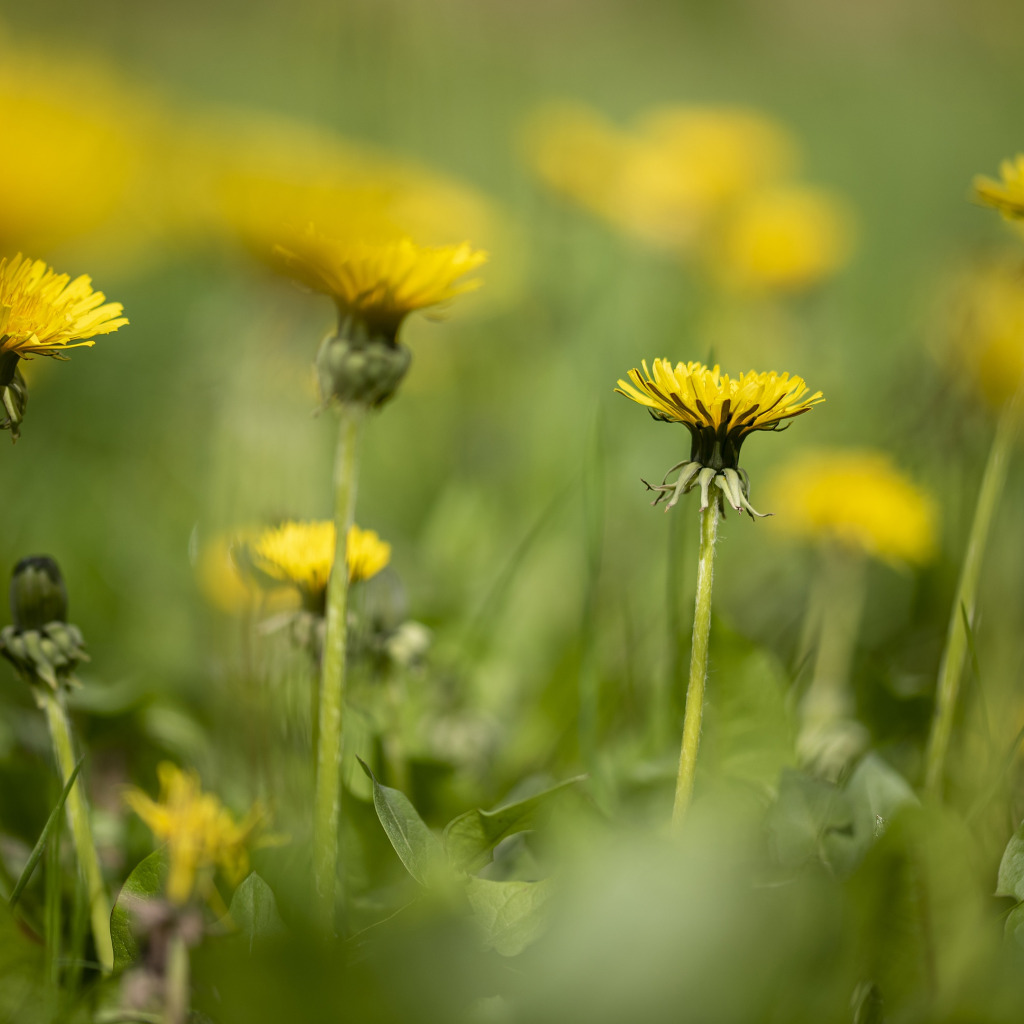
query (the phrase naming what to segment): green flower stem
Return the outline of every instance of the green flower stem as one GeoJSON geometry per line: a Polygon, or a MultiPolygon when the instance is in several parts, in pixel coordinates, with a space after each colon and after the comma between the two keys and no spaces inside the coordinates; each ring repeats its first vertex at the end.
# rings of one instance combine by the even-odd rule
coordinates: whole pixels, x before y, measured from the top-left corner
{"type": "Polygon", "coordinates": [[[698,572],[689,679],[686,697],[683,734],[672,818],[673,827],[679,829],[691,801],[701,730],[707,668],[711,613],[714,555],[719,515],[719,500],[715,495],[701,514],[701,538],[698,556],[698,572]]]}
{"type": "Polygon", "coordinates": [[[165,1024],[186,1024],[189,1015],[190,997],[190,969],[188,947],[180,934],[173,934],[168,941],[166,964],[164,1018],[165,1024]]]}
{"type": "MultiPolygon", "coordinates": [[[[86,885],[93,936],[99,961],[104,971],[109,973],[113,968],[113,952],[109,923],[111,911],[93,838],[88,808],[81,777],[74,782],[65,804],[78,860],[86,885]]],[[[36,690],[46,716],[62,781],[65,785],[76,765],[70,726],[61,696],[44,685],[38,685],[36,690]]]]}
{"type": "Polygon", "coordinates": [[[939,796],[942,786],[944,766],[952,733],[960,685],[967,649],[967,633],[963,617],[973,626],[979,580],[986,547],[997,507],[1004,489],[1012,447],[1019,423],[1021,392],[1019,388],[1017,395],[1005,405],[1000,416],[981,482],[970,533],[949,622],[946,642],[939,670],[936,700],[926,756],[925,787],[930,796],[939,796]]]}
{"type": "Polygon", "coordinates": [[[327,595],[326,628],[318,713],[318,735],[314,808],[314,870],[323,928],[329,934],[333,929],[338,858],[338,829],[341,794],[341,777],[340,773],[346,653],[348,579],[346,565],[346,545],[348,531],[353,522],[357,480],[357,450],[363,409],[350,404],[342,404],[334,473],[336,544],[335,560],[327,595]]]}

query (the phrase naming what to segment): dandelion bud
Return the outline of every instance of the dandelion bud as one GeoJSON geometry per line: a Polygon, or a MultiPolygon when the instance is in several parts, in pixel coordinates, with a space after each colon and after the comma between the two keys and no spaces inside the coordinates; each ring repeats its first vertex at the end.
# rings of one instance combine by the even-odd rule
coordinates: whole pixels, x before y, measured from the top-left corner
{"type": "Polygon", "coordinates": [[[50,556],[38,555],[24,558],[15,567],[10,588],[10,604],[14,625],[20,630],[37,630],[53,621],[66,622],[68,601],[65,585],[58,564],[50,556]]]}
{"type": "Polygon", "coordinates": [[[26,384],[19,367],[19,357],[13,353],[6,353],[0,359],[0,430],[10,430],[14,442],[20,437],[20,424],[24,416],[28,400],[28,392],[26,384]]]}
{"type": "Polygon", "coordinates": [[[392,397],[410,365],[411,353],[406,347],[385,337],[371,337],[363,327],[349,331],[343,330],[328,337],[321,346],[316,363],[319,385],[324,405],[332,401],[377,408],[392,397]]]}

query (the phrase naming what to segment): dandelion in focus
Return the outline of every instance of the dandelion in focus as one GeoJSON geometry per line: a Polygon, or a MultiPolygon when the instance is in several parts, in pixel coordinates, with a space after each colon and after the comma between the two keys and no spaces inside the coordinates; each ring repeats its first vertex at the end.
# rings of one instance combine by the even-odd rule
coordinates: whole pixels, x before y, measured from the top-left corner
{"type": "Polygon", "coordinates": [[[38,355],[66,360],[66,349],[94,345],[94,336],[111,333],[128,323],[120,303],[106,303],[104,293],[93,290],[90,277],[82,275],[72,280],[67,274],[59,274],[40,260],[30,260],[19,254],[15,257],[0,259],[0,398],[6,415],[0,427],[11,431],[13,440],[17,440],[27,401],[27,390],[18,362],[38,355]]]}
{"type": "Polygon", "coordinates": [[[675,827],[680,827],[692,796],[701,728],[707,671],[714,558],[719,515],[725,500],[737,511],[745,511],[752,517],[759,515],[749,502],[749,480],[738,464],[742,443],[752,432],[780,430],[787,420],[806,413],[824,400],[820,392],[811,393],[802,378],[785,373],[749,371],[734,379],[714,368],[696,362],[672,364],[666,359],[655,359],[652,372],[644,361],[642,370],[630,369],[627,380],[618,380],[617,392],[646,407],[654,419],[686,426],[691,438],[690,457],[670,469],[660,486],[648,488],[657,492],[653,505],[668,498],[668,509],[696,485],[701,491],[701,535],[689,681],[686,696],[685,717],[672,819],[675,827]],[[679,472],[675,483],[667,483],[672,472],[679,472]]]}
{"type": "Polygon", "coordinates": [[[937,505],[932,496],[897,468],[887,454],[881,451],[836,449],[807,452],[781,468],[770,488],[781,513],[780,526],[793,535],[819,544],[818,576],[809,600],[800,658],[814,651],[813,674],[801,704],[797,752],[802,762],[833,781],[843,775],[869,742],[866,729],[857,721],[849,679],[866,594],[865,559],[872,558],[901,569],[925,564],[934,557],[937,540],[937,505]]]}

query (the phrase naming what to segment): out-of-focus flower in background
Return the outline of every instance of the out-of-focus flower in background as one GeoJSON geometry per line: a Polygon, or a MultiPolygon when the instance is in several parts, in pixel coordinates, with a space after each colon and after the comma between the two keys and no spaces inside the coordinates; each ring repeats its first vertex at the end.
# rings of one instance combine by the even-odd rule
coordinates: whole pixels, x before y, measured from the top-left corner
{"type": "Polygon", "coordinates": [[[726,286],[749,292],[798,292],[815,285],[832,275],[846,263],[852,247],[853,217],[847,205],[840,197],[820,189],[798,186],[785,186],[774,189],[755,192],[735,206],[726,217],[717,244],[712,246],[711,258],[718,276],[726,286]]]}
{"type": "Polygon", "coordinates": [[[1000,166],[1000,181],[979,174],[974,180],[975,196],[981,203],[995,208],[1009,220],[1018,220],[1024,217],[1024,154],[1020,154],[1011,159],[1004,160],[1000,166]]]}
{"type": "Polygon", "coordinates": [[[974,384],[988,403],[998,408],[1017,392],[1024,373],[1024,263],[1017,257],[990,260],[965,275],[953,289],[952,330],[952,352],[948,354],[959,376],[966,368],[974,384]]]}
{"type": "Polygon", "coordinates": [[[817,542],[832,542],[890,564],[908,566],[925,564],[936,554],[938,509],[932,496],[903,473],[885,452],[867,449],[823,449],[804,452],[781,468],[769,485],[779,530],[817,542]]]}

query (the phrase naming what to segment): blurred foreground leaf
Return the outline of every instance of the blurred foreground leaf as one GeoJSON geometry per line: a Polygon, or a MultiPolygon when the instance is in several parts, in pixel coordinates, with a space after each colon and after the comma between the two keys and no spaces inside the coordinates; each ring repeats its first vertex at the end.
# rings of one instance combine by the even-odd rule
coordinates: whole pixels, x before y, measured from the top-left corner
{"type": "Polygon", "coordinates": [[[161,847],[142,860],[125,880],[111,914],[111,935],[114,952],[114,969],[118,971],[130,965],[138,956],[138,947],[132,927],[132,917],[135,906],[141,902],[159,897],[163,892],[168,869],[166,851],[161,847]]]}
{"type": "Polygon", "coordinates": [[[778,800],[769,813],[768,826],[776,856],[783,865],[797,866],[815,858],[831,865],[830,843],[834,843],[837,834],[849,839],[853,833],[853,814],[846,796],[832,783],[796,771],[786,770],[781,776],[778,800]]]}
{"type": "Polygon", "coordinates": [[[513,834],[533,828],[539,812],[547,807],[551,801],[586,779],[582,774],[524,800],[509,804],[492,811],[472,810],[458,816],[447,825],[444,832],[444,847],[453,869],[469,873],[477,871],[490,861],[492,851],[500,842],[513,834]]]}
{"type": "Polygon", "coordinates": [[[278,911],[275,897],[271,888],[257,872],[251,872],[235,890],[229,909],[230,916],[240,931],[248,940],[248,947],[251,953],[256,940],[282,933],[286,929],[278,911]]]}
{"type": "Polygon", "coordinates": [[[1010,839],[1003,854],[998,873],[997,887],[995,895],[1012,897],[1019,902],[1024,901],[1024,824],[1022,824],[1010,839]]]}
{"type": "Polygon", "coordinates": [[[428,887],[436,880],[443,863],[443,848],[440,841],[421,818],[409,799],[400,791],[380,784],[364,761],[360,760],[360,764],[372,783],[374,806],[378,817],[391,843],[406,869],[419,884],[428,887]]]}
{"type": "Polygon", "coordinates": [[[512,881],[494,881],[472,877],[467,880],[466,892],[475,917],[484,932],[486,948],[493,949],[502,956],[516,956],[527,946],[539,938],[543,931],[546,919],[546,904],[554,884],[549,880],[534,882],[512,881]]]}

